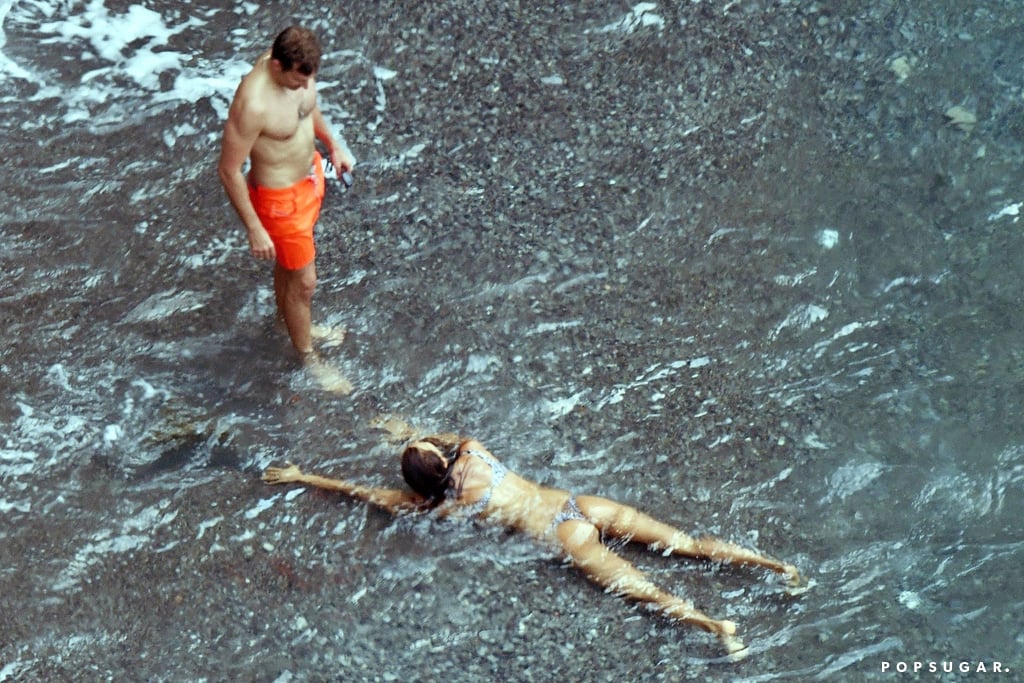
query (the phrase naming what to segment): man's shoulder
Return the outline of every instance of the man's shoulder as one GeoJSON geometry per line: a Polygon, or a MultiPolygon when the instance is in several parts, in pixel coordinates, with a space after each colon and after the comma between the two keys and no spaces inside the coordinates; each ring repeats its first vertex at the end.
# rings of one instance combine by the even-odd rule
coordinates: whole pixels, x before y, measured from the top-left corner
{"type": "Polygon", "coordinates": [[[235,93],[231,109],[238,115],[248,116],[253,115],[261,115],[265,110],[265,98],[263,94],[265,83],[264,78],[257,72],[257,68],[255,68],[243,77],[235,93]]]}

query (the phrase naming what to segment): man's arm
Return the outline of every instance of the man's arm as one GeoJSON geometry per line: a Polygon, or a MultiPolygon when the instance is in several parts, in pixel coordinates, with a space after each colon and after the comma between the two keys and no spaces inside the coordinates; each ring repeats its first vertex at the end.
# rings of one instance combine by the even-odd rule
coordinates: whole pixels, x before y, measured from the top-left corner
{"type": "Polygon", "coordinates": [[[351,497],[371,503],[395,513],[420,509],[426,501],[423,497],[416,493],[401,490],[362,486],[343,480],[302,473],[297,466],[289,463],[285,468],[269,467],[261,478],[268,484],[302,483],[326,490],[336,491],[351,497]]]}
{"type": "Polygon", "coordinates": [[[351,172],[354,165],[354,160],[344,147],[336,142],[326,121],[318,106],[313,109],[311,114],[316,138],[324,144],[339,178],[343,172],[351,172]]]}
{"type": "Polygon", "coordinates": [[[262,116],[247,106],[239,92],[229,111],[223,135],[220,160],[218,166],[218,174],[230,200],[246,229],[252,254],[256,259],[274,259],[275,249],[265,228],[257,215],[250,199],[247,184],[242,168],[262,130],[262,116]]]}

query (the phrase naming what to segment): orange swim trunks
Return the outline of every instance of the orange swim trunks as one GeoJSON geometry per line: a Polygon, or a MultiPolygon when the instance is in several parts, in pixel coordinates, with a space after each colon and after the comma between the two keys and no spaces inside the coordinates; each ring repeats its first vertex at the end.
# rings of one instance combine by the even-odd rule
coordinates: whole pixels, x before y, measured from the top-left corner
{"type": "Polygon", "coordinates": [[[249,185],[249,195],[255,210],[273,242],[278,263],[285,269],[296,270],[304,267],[315,259],[315,250],[313,233],[324,195],[325,179],[321,155],[316,153],[309,175],[289,187],[273,188],[249,185]]]}

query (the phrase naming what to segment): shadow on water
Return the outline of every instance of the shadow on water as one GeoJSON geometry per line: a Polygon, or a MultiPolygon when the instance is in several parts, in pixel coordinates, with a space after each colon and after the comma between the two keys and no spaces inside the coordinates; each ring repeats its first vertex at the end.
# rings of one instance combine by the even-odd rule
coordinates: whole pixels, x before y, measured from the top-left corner
{"type": "Polygon", "coordinates": [[[188,434],[174,439],[168,444],[157,446],[159,454],[155,460],[149,463],[137,466],[132,473],[134,479],[147,480],[168,472],[184,469],[199,464],[204,467],[224,469],[242,470],[244,459],[229,443],[230,437],[226,434],[221,434],[212,438],[202,434],[188,434]]]}

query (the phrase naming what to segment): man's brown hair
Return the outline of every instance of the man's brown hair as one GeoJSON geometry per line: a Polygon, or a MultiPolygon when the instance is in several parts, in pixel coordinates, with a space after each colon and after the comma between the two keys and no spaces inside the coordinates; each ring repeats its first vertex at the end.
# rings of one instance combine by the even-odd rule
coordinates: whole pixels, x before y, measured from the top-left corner
{"type": "Polygon", "coordinates": [[[311,76],[319,70],[321,55],[321,48],[317,37],[311,30],[298,26],[289,26],[276,37],[271,50],[271,58],[277,60],[281,65],[284,71],[296,70],[305,76],[311,76]]]}

